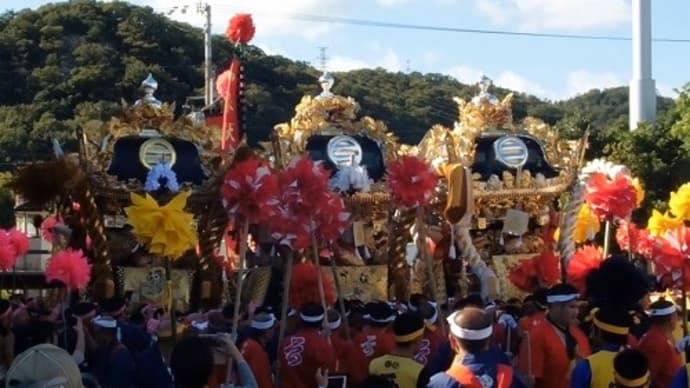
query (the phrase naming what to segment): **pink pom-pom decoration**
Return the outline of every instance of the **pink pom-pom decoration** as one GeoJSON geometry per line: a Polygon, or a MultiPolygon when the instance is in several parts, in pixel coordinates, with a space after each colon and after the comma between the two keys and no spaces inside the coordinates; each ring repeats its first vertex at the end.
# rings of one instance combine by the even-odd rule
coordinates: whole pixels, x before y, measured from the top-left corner
{"type": "Polygon", "coordinates": [[[69,290],[76,291],[82,291],[86,289],[91,277],[91,267],[81,251],[76,251],[68,249],[56,253],[49,259],[45,272],[47,282],[58,281],[64,284],[69,290]]]}
{"type": "Polygon", "coordinates": [[[17,254],[16,249],[9,236],[4,230],[0,230],[0,271],[5,271],[11,269],[14,265],[16,261],[18,255],[17,254]]]}
{"type": "Polygon", "coordinates": [[[430,201],[437,182],[437,176],[429,165],[416,157],[408,156],[390,163],[387,169],[388,176],[387,181],[394,200],[399,206],[409,208],[427,205],[430,201]]]}
{"type": "Polygon", "coordinates": [[[14,228],[7,232],[10,242],[13,244],[16,251],[16,256],[23,256],[27,254],[29,249],[29,239],[25,234],[14,228]]]}
{"type": "Polygon", "coordinates": [[[50,216],[43,220],[40,227],[41,231],[41,235],[44,240],[50,243],[54,242],[53,241],[53,228],[60,223],[57,217],[53,215],[54,216],[50,216]]]}

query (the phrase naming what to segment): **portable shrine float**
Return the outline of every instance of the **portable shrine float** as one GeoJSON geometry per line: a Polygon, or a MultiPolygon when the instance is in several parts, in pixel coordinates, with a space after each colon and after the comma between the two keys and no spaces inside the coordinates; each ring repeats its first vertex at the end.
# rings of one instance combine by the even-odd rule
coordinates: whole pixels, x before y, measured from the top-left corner
{"type": "MultiPolygon", "coordinates": [[[[106,122],[94,121],[87,123],[79,135],[80,149],[78,154],[64,154],[56,144],[55,161],[31,165],[18,172],[14,185],[19,194],[56,211],[49,224],[43,223],[44,235],[54,235],[53,252],[63,249],[81,250],[89,259],[92,268],[90,292],[95,299],[127,294],[133,302],[155,303],[170,309],[185,311],[212,297],[220,298],[220,271],[212,263],[226,231],[227,217],[218,197],[219,187],[223,174],[218,131],[184,117],[174,118],[175,105],[159,102],[154,95],[158,85],[150,74],[141,84],[145,96],[132,105],[122,102],[122,115],[106,122]]],[[[232,157],[232,152],[226,152],[225,157],[232,157]]]]}
{"type": "Polygon", "coordinates": [[[326,73],[319,79],[324,92],[315,97],[307,96],[298,104],[291,122],[276,125],[270,144],[263,144],[278,171],[300,154],[322,162],[331,173],[331,189],[340,193],[351,216],[349,226],[331,250],[342,285],[343,297],[366,300],[396,298],[405,301],[411,292],[424,292],[441,300],[474,288],[487,298],[514,296],[519,292],[507,281],[507,270],[523,259],[532,258],[552,249],[554,233],[560,222],[558,200],[573,186],[584,154],[587,140],[563,141],[549,126],[535,118],[526,118],[520,123],[513,123],[510,94],[501,101],[489,93],[490,81],[484,78],[479,84],[480,94],[470,101],[458,100],[459,118],[453,129],[433,126],[417,146],[402,145],[383,122],[358,114],[359,106],[354,99],[332,94],[333,77],[326,73]],[[398,206],[392,197],[389,166],[412,156],[429,164],[439,178],[428,204],[412,209],[398,206]],[[433,276],[429,270],[424,255],[433,257],[433,276]]]}

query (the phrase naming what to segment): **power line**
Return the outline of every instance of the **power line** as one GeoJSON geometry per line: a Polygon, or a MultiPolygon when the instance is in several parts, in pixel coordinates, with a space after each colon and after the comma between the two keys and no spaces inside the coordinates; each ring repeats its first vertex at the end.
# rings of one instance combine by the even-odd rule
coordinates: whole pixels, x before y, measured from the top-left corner
{"type": "MultiPolygon", "coordinates": [[[[295,13],[284,13],[256,12],[253,14],[276,18],[282,18],[307,22],[373,27],[395,29],[418,30],[437,32],[446,32],[491,35],[497,35],[521,37],[580,40],[619,41],[632,41],[631,37],[625,36],[603,35],[572,34],[552,33],[524,32],[504,30],[480,29],[458,27],[411,24],[399,22],[390,22],[364,19],[346,18],[323,15],[319,15],[295,13]]],[[[686,38],[653,38],[652,41],[663,43],[690,43],[690,39],[686,38]]],[[[229,7],[225,4],[218,7],[229,7]]]]}

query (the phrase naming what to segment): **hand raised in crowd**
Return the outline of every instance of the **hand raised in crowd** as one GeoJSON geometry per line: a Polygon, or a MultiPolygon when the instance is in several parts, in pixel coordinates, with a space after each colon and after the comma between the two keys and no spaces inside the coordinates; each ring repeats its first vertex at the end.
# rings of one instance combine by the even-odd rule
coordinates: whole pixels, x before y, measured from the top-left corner
{"type": "Polygon", "coordinates": [[[328,385],[328,369],[323,370],[323,372],[321,368],[318,368],[315,377],[319,388],[327,387],[328,385]]]}

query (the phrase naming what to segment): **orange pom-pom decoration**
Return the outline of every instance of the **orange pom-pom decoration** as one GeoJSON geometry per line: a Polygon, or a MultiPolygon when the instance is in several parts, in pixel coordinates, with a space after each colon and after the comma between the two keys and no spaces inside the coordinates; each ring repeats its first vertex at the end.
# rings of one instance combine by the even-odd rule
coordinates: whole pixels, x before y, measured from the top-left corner
{"type": "Polygon", "coordinates": [[[571,257],[567,267],[567,273],[568,281],[582,293],[586,288],[586,279],[587,275],[590,271],[599,267],[603,260],[603,252],[601,248],[591,245],[584,245],[575,252],[571,257]]]}
{"type": "Polygon", "coordinates": [[[594,173],[589,178],[586,185],[585,195],[585,199],[593,213],[602,220],[624,219],[628,218],[637,205],[637,194],[632,182],[626,174],[618,174],[611,180],[606,174],[600,173],[594,173]]]}
{"type": "Polygon", "coordinates": [[[429,165],[416,157],[408,156],[395,161],[391,163],[387,166],[387,181],[394,200],[399,206],[409,208],[427,205],[431,199],[437,182],[437,176],[429,165]]]}
{"type": "MultiPolygon", "coordinates": [[[[305,304],[310,303],[321,304],[319,293],[317,277],[317,267],[312,263],[297,263],[292,268],[292,274],[289,291],[289,306],[295,309],[299,309],[305,304]]],[[[335,294],[333,285],[330,279],[326,274],[326,271],[321,270],[326,304],[332,306],[335,300],[335,294]]]]}
{"type": "Polygon", "coordinates": [[[236,44],[246,44],[255,36],[255,28],[252,17],[250,14],[239,13],[232,17],[226,30],[226,36],[229,41],[236,44]]]}
{"type": "Polygon", "coordinates": [[[64,284],[69,290],[76,291],[82,291],[86,289],[91,277],[91,268],[81,250],[77,251],[68,249],[55,253],[49,260],[45,270],[45,277],[48,282],[58,281],[64,284]]]}

